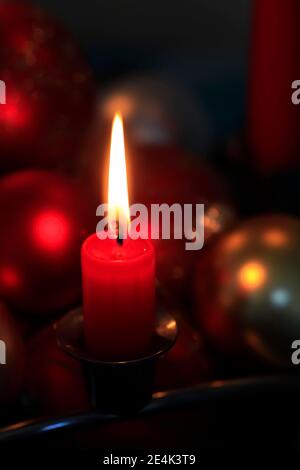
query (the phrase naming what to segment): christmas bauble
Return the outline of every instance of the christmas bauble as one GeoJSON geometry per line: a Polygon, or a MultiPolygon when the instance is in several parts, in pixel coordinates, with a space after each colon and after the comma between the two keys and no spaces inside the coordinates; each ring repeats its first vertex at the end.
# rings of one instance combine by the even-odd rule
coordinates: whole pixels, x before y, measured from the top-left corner
{"type": "Polygon", "coordinates": [[[51,326],[39,332],[29,340],[27,346],[28,366],[26,369],[26,390],[31,401],[37,405],[41,413],[49,415],[51,414],[56,415],[73,412],[81,410],[86,410],[89,406],[87,390],[82,369],[80,363],[74,360],[60,350],[57,344],[54,328],[51,326]]]}
{"type": "Polygon", "coordinates": [[[0,18],[1,26],[0,77],[6,84],[6,104],[1,104],[0,123],[0,145],[1,157],[0,170],[18,169],[28,167],[48,167],[73,168],[79,156],[93,107],[94,88],[90,71],[72,38],[58,23],[37,7],[15,1],[1,1],[0,6],[0,18]]]}
{"type": "Polygon", "coordinates": [[[201,158],[194,155],[177,147],[161,145],[163,146],[142,146],[129,148],[128,153],[128,169],[131,185],[131,199],[137,202],[142,202],[146,204],[165,202],[171,204],[176,202],[181,203],[204,203],[208,201],[212,202],[229,199],[229,191],[227,185],[221,176],[207,164],[201,161],[201,158]]]}
{"type": "Polygon", "coordinates": [[[283,215],[265,215],[245,222],[235,230],[222,237],[200,257],[196,282],[196,291],[198,303],[197,318],[216,347],[223,351],[235,353],[249,349],[258,353],[260,357],[274,364],[291,364],[291,345],[294,340],[300,338],[300,296],[299,289],[300,267],[300,219],[283,215]]]}
{"type": "Polygon", "coordinates": [[[173,80],[167,77],[153,74],[132,76],[115,83],[112,87],[103,92],[103,96],[99,104],[100,118],[103,122],[111,123],[115,112],[121,112],[125,119],[127,136],[131,143],[137,145],[172,145],[179,146],[204,153],[208,149],[212,134],[208,116],[204,108],[198,105],[196,97],[173,80]]]}
{"type": "Polygon", "coordinates": [[[0,216],[2,227],[0,234],[0,295],[10,307],[16,310],[30,314],[46,314],[53,313],[72,305],[80,299],[81,290],[80,279],[80,250],[82,242],[91,229],[89,222],[89,204],[77,185],[69,179],[51,172],[41,171],[25,171],[12,174],[0,180],[0,216]]]}
{"type": "Polygon", "coordinates": [[[5,405],[13,401],[17,396],[20,391],[23,380],[24,366],[24,350],[22,341],[16,324],[12,317],[4,305],[1,302],[0,307],[0,408],[5,405]]]}
{"type": "Polygon", "coordinates": [[[171,312],[177,319],[179,331],[177,340],[172,349],[159,359],[157,366],[156,377],[156,383],[155,388],[160,391],[176,388],[192,386],[211,379],[212,377],[212,364],[205,349],[203,338],[199,332],[186,321],[187,312],[181,311],[171,312]]]}
{"type": "MultiPolygon", "coordinates": [[[[145,147],[132,152],[132,162],[130,166],[130,175],[133,188],[131,196],[132,201],[145,203],[150,213],[151,204],[170,204],[179,203],[183,209],[183,204],[192,204],[195,217],[195,204],[204,204],[204,234],[207,240],[217,233],[222,233],[230,224],[234,217],[230,217],[229,213],[233,212],[230,192],[226,183],[222,177],[203,162],[198,162],[189,155],[174,147],[145,147]]],[[[172,225],[170,239],[163,239],[153,240],[156,251],[156,271],[158,280],[169,290],[169,294],[176,302],[178,298],[182,299],[188,297],[190,293],[196,260],[201,251],[191,251],[186,249],[186,239],[174,239],[174,232],[172,225]]],[[[193,229],[196,229],[195,219],[193,219],[193,229]]],[[[197,226],[201,232],[201,223],[197,226]]]]}

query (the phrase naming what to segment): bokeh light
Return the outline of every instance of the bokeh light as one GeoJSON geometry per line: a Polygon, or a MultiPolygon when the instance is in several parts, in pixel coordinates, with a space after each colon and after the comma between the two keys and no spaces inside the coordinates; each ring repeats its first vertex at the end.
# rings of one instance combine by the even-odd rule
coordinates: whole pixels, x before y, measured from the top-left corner
{"type": "Polygon", "coordinates": [[[238,276],[239,282],[242,288],[246,290],[255,290],[260,287],[265,283],[266,277],[266,270],[263,264],[259,262],[255,261],[250,261],[243,265],[239,271],[238,276]]]}
{"type": "Polygon", "coordinates": [[[52,210],[48,210],[39,214],[36,218],[34,222],[34,233],[35,239],[38,245],[43,249],[52,251],[61,250],[67,243],[69,239],[69,224],[66,218],[65,214],[52,210]]]}

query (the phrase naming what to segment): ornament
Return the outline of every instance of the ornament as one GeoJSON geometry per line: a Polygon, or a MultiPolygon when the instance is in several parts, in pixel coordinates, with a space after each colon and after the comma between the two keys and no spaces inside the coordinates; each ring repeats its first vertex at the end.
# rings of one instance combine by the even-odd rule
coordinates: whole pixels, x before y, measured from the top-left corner
{"type": "Polygon", "coordinates": [[[204,203],[208,201],[212,202],[229,199],[230,194],[227,186],[222,177],[207,164],[198,160],[194,155],[184,151],[177,147],[169,146],[145,146],[129,148],[130,158],[129,174],[133,181],[133,192],[131,195],[131,199],[137,202],[143,202],[146,204],[165,202],[171,204],[176,202],[183,203],[204,203]]]}
{"type": "Polygon", "coordinates": [[[157,366],[156,383],[156,389],[159,391],[183,387],[188,387],[196,385],[202,382],[212,379],[212,364],[205,350],[203,339],[200,333],[186,321],[187,312],[183,311],[171,312],[176,318],[178,323],[179,331],[178,337],[176,342],[172,349],[159,359],[157,366]]]}
{"type": "Polygon", "coordinates": [[[181,87],[171,79],[157,75],[140,75],[130,77],[117,83],[105,92],[99,104],[100,116],[101,121],[110,123],[116,112],[121,112],[125,119],[128,139],[133,145],[168,145],[179,146],[203,153],[207,151],[211,140],[211,129],[206,111],[196,104],[197,99],[185,89],[181,87]]]}
{"type": "Polygon", "coordinates": [[[30,339],[27,345],[28,366],[26,369],[26,391],[31,401],[35,403],[41,413],[48,415],[50,414],[55,415],[85,410],[89,408],[88,397],[83,372],[79,363],[61,351],[57,345],[54,328],[50,326],[38,333],[30,339]]]}
{"type": "Polygon", "coordinates": [[[199,260],[196,282],[196,292],[198,304],[197,319],[216,348],[222,351],[235,354],[248,350],[254,351],[262,358],[274,364],[291,364],[291,345],[294,340],[300,338],[300,297],[298,288],[300,273],[300,220],[284,215],[264,215],[245,222],[204,250],[199,260]]]}
{"type": "MultiPolygon", "coordinates": [[[[150,204],[159,204],[166,203],[170,205],[175,203],[184,204],[205,204],[205,236],[207,240],[217,233],[222,233],[234,221],[234,211],[232,207],[230,192],[224,179],[203,162],[199,163],[189,155],[177,149],[170,147],[144,147],[133,152],[132,172],[131,177],[134,182],[134,190],[130,200],[134,202],[142,202],[150,208],[150,204]]],[[[200,252],[186,250],[185,239],[177,240],[171,235],[171,239],[166,239],[153,240],[156,251],[156,273],[159,281],[176,303],[178,299],[186,300],[190,293],[196,260],[200,252]]]]}
{"type": "Polygon", "coordinates": [[[12,402],[20,392],[23,380],[24,366],[24,350],[22,340],[14,320],[4,305],[1,302],[0,307],[0,338],[1,344],[0,385],[0,407],[12,402]]]}
{"type": "Polygon", "coordinates": [[[92,228],[89,225],[89,204],[77,185],[67,178],[51,172],[41,171],[25,171],[12,174],[0,180],[0,216],[2,227],[0,234],[0,295],[12,309],[30,314],[40,314],[45,315],[59,311],[79,301],[81,292],[80,271],[80,253],[81,243],[92,228]]]}
{"type": "Polygon", "coordinates": [[[6,86],[6,104],[1,104],[0,123],[0,146],[1,156],[0,171],[32,167],[49,167],[73,169],[78,159],[93,107],[94,88],[90,72],[73,40],[58,23],[37,7],[14,1],[3,1],[0,5],[0,19],[2,27],[0,34],[1,45],[0,60],[0,76],[6,86]]]}

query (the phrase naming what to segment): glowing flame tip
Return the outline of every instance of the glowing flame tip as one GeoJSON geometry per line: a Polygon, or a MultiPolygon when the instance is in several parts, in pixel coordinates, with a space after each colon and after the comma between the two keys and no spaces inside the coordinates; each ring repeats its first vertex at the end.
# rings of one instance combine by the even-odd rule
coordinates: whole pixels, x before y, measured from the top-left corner
{"type": "MultiPolygon", "coordinates": [[[[127,181],[126,162],[124,137],[123,122],[122,116],[120,112],[117,112],[114,117],[112,126],[110,156],[108,191],[108,216],[110,221],[118,220],[121,225],[129,224],[130,220],[128,193],[127,181]]],[[[123,231],[126,227],[121,227],[123,231]]]]}

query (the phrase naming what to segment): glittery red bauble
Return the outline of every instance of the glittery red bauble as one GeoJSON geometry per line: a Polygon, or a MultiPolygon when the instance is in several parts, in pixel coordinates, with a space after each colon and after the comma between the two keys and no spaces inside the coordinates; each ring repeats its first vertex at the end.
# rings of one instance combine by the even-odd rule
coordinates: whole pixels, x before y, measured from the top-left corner
{"type": "Polygon", "coordinates": [[[62,352],[57,345],[55,332],[53,327],[49,327],[32,337],[27,344],[28,367],[26,369],[26,390],[30,398],[38,407],[40,412],[46,414],[58,414],[74,412],[88,408],[88,395],[83,372],[80,364],[62,352]]]}
{"type": "Polygon", "coordinates": [[[12,174],[0,180],[0,217],[2,228],[0,234],[0,295],[11,308],[30,314],[47,314],[61,310],[78,301],[81,293],[80,272],[80,250],[82,242],[90,229],[88,216],[89,204],[77,185],[69,179],[52,172],[40,171],[25,171],[12,174]]]}
{"type": "Polygon", "coordinates": [[[0,77],[6,84],[6,104],[1,104],[0,115],[0,149],[1,155],[0,170],[18,169],[28,167],[48,167],[73,168],[79,156],[93,107],[94,86],[92,82],[90,71],[72,38],[58,23],[38,8],[21,2],[9,1],[1,1],[0,6],[0,21],[1,25],[0,38],[0,77]]]}
{"type": "Polygon", "coordinates": [[[4,305],[1,302],[0,307],[0,341],[4,342],[5,354],[5,364],[2,363],[2,354],[4,351],[2,342],[1,345],[0,384],[0,407],[13,401],[17,396],[20,391],[23,380],[24,364],[24,352],[22,340],[16,325],[13,319],[4,305]]]}

